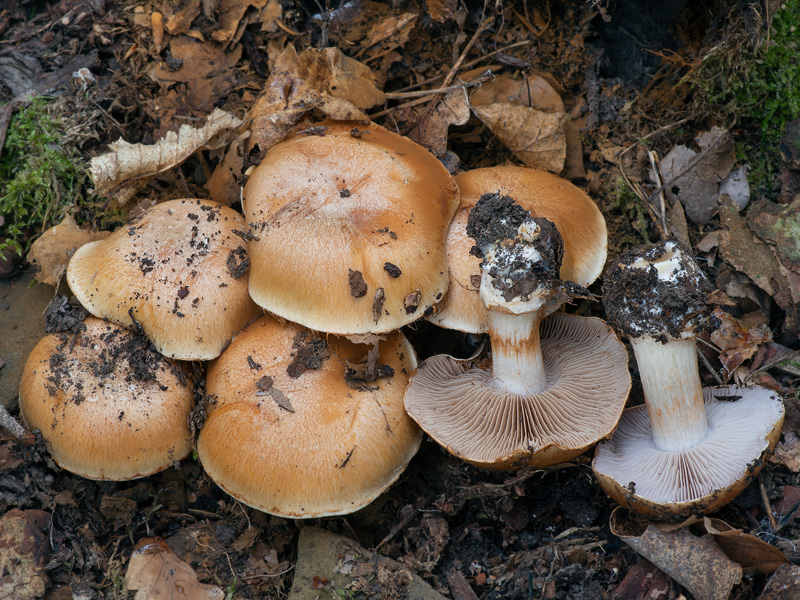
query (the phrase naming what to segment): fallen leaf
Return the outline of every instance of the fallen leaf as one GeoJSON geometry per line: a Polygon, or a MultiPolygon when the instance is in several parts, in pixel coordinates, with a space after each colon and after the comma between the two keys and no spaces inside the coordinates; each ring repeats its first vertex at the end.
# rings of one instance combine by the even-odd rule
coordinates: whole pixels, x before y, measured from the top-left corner
{"type": "Polygon", "coordinates": [[[719,201],[720,205],[719,209],[720,221],[724,228],[720,235],[720,255],[729,265],[748,276],[757,286],[773,297],[775,301],[786,313],[783,332],[797,339],[800,322],[800,280],[794,286],[787,278],[787,271],[777,258],[771,247],[757,237],[749,228],[733,202],[726,194],[721,194],[719,201]]]}
{"type": "Polygon", "coordinates": [[[172,35],[176,35],[186,33],[190,30],[192,21],[200,14],[200,4],[199,0],[187,0],[182,3],[165,3],[164,8],[166,15],[166,20],[164,24],[166,31],[172,35]]]}
{"type": "Polygon", "coordinates": [[[425,0],[425,4],[429,14],[433,20],[439,23],[444,23],[449,20],[455,18],[458,5],[458,0],[425,0]]]}
{"type": "Polygon", "coordinates": [[[795,473],[800,472],[800,406],[794,398],[787,396],[784,400],[785,416],[781,439],[778,443],[770,458],[770,462],[784,465],[790,470],[795,473]]]}
{"type": "Polygon", "coordinates": [[[246,132],[232,141],[222,161],[220,161],[205,185],[209,192],[209,199],[230,206],[240,201],[241,197],[241,187],[239,183],[239,178],[242,174],[244,169],[244,141],[250,132],[246,132]]]}
{"type": "Polygon", "coordinates": [[[364,50],[395,36],[395,37],[385,50],[389,50],[397,47],[405,43],[408,39],[410,32],[413,27],[415,20],[420,16],[416,13],[407,12],[397,16],[392,16],[375,23],[363,43],[364,50]]]}
{"type": "Polygon", "coordinates": [[[154,78],[165,87],[180,83],[186,84],[186,91],[180,94],[181,103],[192,110],[194,114],[206,114],[213,109],[215,103],[232,89],[238,80],[236,66],[241,57],[242,47],[238,46],[230,52],[226,52],[216,44],[202,43],[188,36],[182,35],[173,38],[169,44],[172,62],[160,62],[154,69],[154,78]]]}
{"type": "Polygon", "coordinates": [[[215,586],[198,583],[195,571],[186,563],[177,558],[161,538],[143,538],[135,547],[126,572],[126,584],[128,589],[137,591],[134,600],[173,600],[177,598],[190,598],[194,600],[222,600],[225,596],[223,590],[215,586]]]}
{"type": "MultiPolygon", "coordinates": [[[[787,205],[779,204],[765,200],[755,203],[748,212],[748,225],[759,237],[774,246],[781,263],[787,268],[800,274],[800,195],[787,205]]],[[[800,302],[800,291],[798,297],[800,302]]]]}
{"type": "Polygon", "coordinates": [[[202,127],[195,129],[188,125],[182,125],[177,132],[168,132],[166,136],[153,145],[131,144],[121,139],[109,145],[111,151],[90,160],[90,173],[98,195],[109,196],[114,192],[121,206],[132,197],[131,191],[135,186],[181,163],[197,150],[218,148],[226,145],[242,122],[232,115],[220,109],[215,109],[202,127]]]}
{"type": "Polygon", "coordinates": [[[727,600],[733,587],[741,581],[742,573],[741,567],[727,557],[710,535],[699,537],[694,535],[684,528],[667,533],[652,524],[634,519],[627,509],[618,506],[612,514],[610,522],[611,531],[637,552],[662,570],[690,592],[696,600],[727,600]]]}
{"type": "Polygon", "coordinates": [[[251,134],[246,143],[245,149],[257,164],[271,146],[283,138],[308,110],[318,108],[327,115],[338,120],[370,121],[364,110],[385,101],[385,95],[375,87],[373,74],[367,66],[344,55],[338,48],[307,49],[298,56],[293,46],[288,45],[276,62],[263,91],[247,115],[251,134]],[[252,152],[257,146],[258,152],[252,152]]]}
{"type": "MultiPolygon", "coordinates": [[[[727,131],[714,126],[710,132],[705,132],[695,139],[701,150],[699,153],[682,145],[674,147],[660,162],[660,169],[666,186],[664,191],[669,201],[679,200],[683,205],[689,220],[698,225],[706,224],[717,211],[717,202],[720,184],[731,172],[735,159],[732,141],[727,131]]],[[[651,172],[650,181],[657,182],[656,174],[651,172]]]]}
{"type": "Polygon", "coordinates": [[[800,567],[790,564],[785,564],[780,566],[769,580],[758,600],[792,600],[800,598],[800,567]]]}
{"type": "Polygon", "coordinates": [[[230,40],[236,32],[242,18],[249,7],[260,9],[267,5],[267,0],[219,0],[216,4],[218,16],[218,27],[212,34],[212,38],[219,42],[226,42],[230,40]]]}
{"type": "Polygon", "coordinates": [[[766,319],[760,311],[750,313],[741,319],[736,318],[717,307],[710,316],[717,324],[710,336],[711,341],[719,347],[722,351],[719,356],[723,369],[723,374],[726,382],[736,369],[745,361],[752,357],[761,345],[772,341],[772,333],[766,319]]]}
{"type": "Polygon", "coordinates": [[[719,519],[704,517],[703,524],[705,531],[711,535],[726,555],[744,569],[764,574],[772,573],[782,564],[789,562],[785,554],[775,547],[760,539],[755,536],[745,533],[740,529],[736,529],[719,519]]]}
{"type": "Polygon", "coordinates": [[[106,238],[112,232],[104,231],[88,231],[81,229],[70,215],[66,215],[61,223],[47,230],[33,243],[26,259],[37,268],[36,280],[57,287],[66,269],[71,256],[80,246],[90,242],[106,238]]]}
{"type": "Polygon", "coordinates": [[[470,96],[470,101],[473,107],[501,103],[523,106],[546,112],[565,112],[564,104],[558,92],[542,77],[538,75],[531,75],[521,81],[502,75],[498,75],[474,90],[470,96]]]}
{"type": "Polygon", "coordinates": [[[48,551],[48,534],[50,522],[50,514],[39,510],[20,510],[15,507],[0,517],[0,582],[0,598],[19,600],[32,600],[43,596],[49,583],[45,568],[48,551]]]}
{"type": "Polygon", "coordinates": [[[569,115],[562,113],[547,113],[526,107],[506,104],[493,104],[474,108],[474,113],[481,119],[506,147],[527,165],[542,168],[558,174],[563,170],[566,154],[565,126],[569,119],[569,115]]]}
{"type": "MultiPolygon", "coordinates": [[[[422,119],[408,134],[409,138],[426,148],[439,159],[447,154],[447,140],[448,128],[452,125],[463,125],[468,121],[470,116],[469,103],[465,89],[461,88],[452,91],[447,94],[437,103],[436,107],[427,118],[422,119]]],[[[421,108],[414,112],[410,119],[414,119],[420,114],[424,115],[425,108],[421,108]]],[[[397,115],[397,121],[402,120],[402,115],[397,115]]]]}
{"type": "Polygon", "coordinates": [[[772,503],[772,507],[779,525],[782,526],[788,525],[794,522],[800,514],[800,488],[790,485],[786,485],[783,490],[783,494],[781,498],[772,503]]]}
{"type": "Polygon", "coordinates": [[[627,571],[623,579],[613,592],[613,600],[669,600],[674,597],[674,588],[672,580],[662,571],[646,559],[641,559],[627,571]]]}

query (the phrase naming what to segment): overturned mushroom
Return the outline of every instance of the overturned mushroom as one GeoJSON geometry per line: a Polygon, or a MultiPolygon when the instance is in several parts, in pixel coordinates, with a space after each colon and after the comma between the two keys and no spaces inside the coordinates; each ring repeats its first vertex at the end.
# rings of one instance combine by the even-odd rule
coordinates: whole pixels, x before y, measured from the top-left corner
{"type": "Polygon", "coordinates": [[[696,330],[704,323],[705,297],[710,288],[702,272],[684,248],[676,242],[670,241],[647,250],[632,251],[620,257],[607,274],[604,284],[604,304],[610,322],[631,340],[645,394],[645,405],[625,410],[614,437],[598,447],[592,466],[600,484],[614,500],[638,511],[665,519],[712,511],[729,501],[742,490],[763,465],[763,458],[774,446],[780,434],[784,413],[782,401],[774,392],[763,388],[724,387],[702,390],[696,354],[696,330]]]}
{"type": "Polygon", "coordinates": [[[206,471],[223,490],[252,507],[280,516],[298,518],[348,514],[371,502],[398,478],[419,447],[421,432],[403,410],[402,398],[410,373],[416,365],[415,353],[403,334],[395,331],[378,344],[379,353],[374,370],[363,368],[362,360],[370,349],[335,336],[322,337],[291,323],[264,316],[240,333],[220,357],[209,365],[206,390],[211,399],[205,424],[198,438],[198,455],[206,471]]]}
{"type": "Polygon", "coordinates": [[[413,377],[405,398],[406,409],[428,434],[454,454],[479,466],[506,468],[528,465],[545,466],[573,458],[599,439],[610,435],[624,406],[630,386],[625,349],[607,325],[598,319],[556,314],[541,322],[553,303],[561,304],[567,289],[578,289],[558,279],[564,242],[551,221],[533,217],[507,196],[486,193],[471,211],[466,231],[477,241],[477,252],[483,257],[480,296],[487,310],[492,351],[491,371],[472,361],[460,361],[445,355],[435,356],[423,362],[413,377]]]}

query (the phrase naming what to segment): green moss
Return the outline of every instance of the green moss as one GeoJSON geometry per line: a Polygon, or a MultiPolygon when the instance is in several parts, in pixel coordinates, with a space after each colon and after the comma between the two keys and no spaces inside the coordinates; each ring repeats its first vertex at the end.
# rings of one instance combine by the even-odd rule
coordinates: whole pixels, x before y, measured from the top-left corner
{"type": "Polygon", "coordinates": [[[769,34],[760,36],[746,29],[743,9],[738,12],[741,22],[731,24],[720,43],[714,45],[702,59],[702,63],[688,78],[696,93],[697,103],[704,109],[709,109],[732,122],[737,122],[748,130],[757,132],[757,136],[749,136],[740,142],[737,149],[740,157],[751,165],[750,181],[757,193],[770,193],[774,186],[780,159],[777,148],[777,143],[787,123],[800,115],[800,42],[800,0],[785,0],[778,7],[768,24],[769,34]]]}
{"type": "Polygon", "coordinates": [[[5,222],[0,227],[0,249],[11,246],[21,253],[27,251],[35,236],[60,221],[68,211],[80,205],[84,185],[87,180],[85,168],[76,150],[64,144],[59,119],[53,115],[47,100],[38,97],[28,106],[20,110],[12,117],[0,162],[0,214],[5,222]]]}

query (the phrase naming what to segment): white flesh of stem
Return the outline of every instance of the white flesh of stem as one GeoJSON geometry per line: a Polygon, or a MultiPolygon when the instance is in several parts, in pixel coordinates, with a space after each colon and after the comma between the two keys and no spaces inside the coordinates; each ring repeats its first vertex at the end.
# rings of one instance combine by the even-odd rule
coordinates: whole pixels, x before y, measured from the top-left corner
{"type": "Polygon", "coordinates": [[[493,367],[493,377],[498,388],[515,394],[535,394],[544,390],[548,385],[542,357],[539,335],[540,311],[520,314],[509,314],[489,309],[489,331],[491,340],[493,367]]]}
{"type": "Polygon", "coordinates": [[[707,423],[696,354],[696,341],[694,337],[668,341],[665,345],[651,337],[631,339],[642,382],[655,445],[660,449],[668,451],[681,451],[694,447],[706,437],[707,423]]]}

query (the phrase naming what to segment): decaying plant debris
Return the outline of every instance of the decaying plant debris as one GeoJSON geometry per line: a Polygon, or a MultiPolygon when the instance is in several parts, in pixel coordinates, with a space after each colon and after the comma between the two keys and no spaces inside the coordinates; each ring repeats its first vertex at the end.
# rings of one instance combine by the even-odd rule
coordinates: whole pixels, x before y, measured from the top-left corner
{"type": "MultiPolygon", "coordinates": [[[[305,135],[325,135],[322,117],[353,120],[352,136],[366,135],[369,119],[424,146],[452,172],[507,163],[532,165],[563,175],[595,198],[608,223],[611,259],[629,246],[674,235],[689,245],[712,283],[714,330],[700,334],[701,375],[706,385],[757,383],[781,393],[787,406],[783,437],[759,479],[711,518],[658,527],[615,509],[591,478],[588,455],[547,469],[494,474],[466,465],[427,440],[399,483],[354,515],[299,524],[248,508],[222,492],[191,458],[158,475],[128,483],[94,482],[61,472],[47,455],[41,436],[15,427],[16,405],[0,406],[0,563],[16,566],[0,573],[0,597],[61,599],[204,598],[375,598],[540,599],[559,600],[725,598],[770,600],[800,587],[800,405],[800,141],[800,89],[775,89],[773,76],[758,72],[756,60],[796,81],[780,60],[798,46],[799,0],[679,2],[504,0],[307,1],[303,0],[58,0],[50,4],[21,1],[0,5],[0,250],[0,387],[15,387],[16,340],[45,333],[4,317],[10,302],[27,302],[25,277],[39,266],[38,280],[57,286],[71,252],[83,240],[96,239],[157,203],[184,197],[210,198],[241,211],[240,190],[268,150],[295,127],[305,135]],[[22,177],[2,149],[7,136],[26,132],[22,109],[45,95],[48,114],[59,116],[60,139],[48,149],[75,148],[90,181],[53,187],[48,215],[6,219],[18,182],[50,177],[35,160],[22,177]],[[689,566],[711,565],[720,585],[711,585],[689,566]],[[3,247],[7,238],[32,251],[27,257],[3,247]],[[61,223],[46,234],[36,225],[61,223]],[[27,223],[22,231],[9,231],[11,223],[27,223]]],[[[444,352],[469,358],[481,341],[420,322],[405,330],[421,358],[444,352]]],[[[604,317],[601,304],[585,300],[567,308],[568,313],[604,317]]],[[[198,387],[198,415],[217,401],[198,387]]],[[[642,402],[636,371],[629,405],[642,402]]]]}

